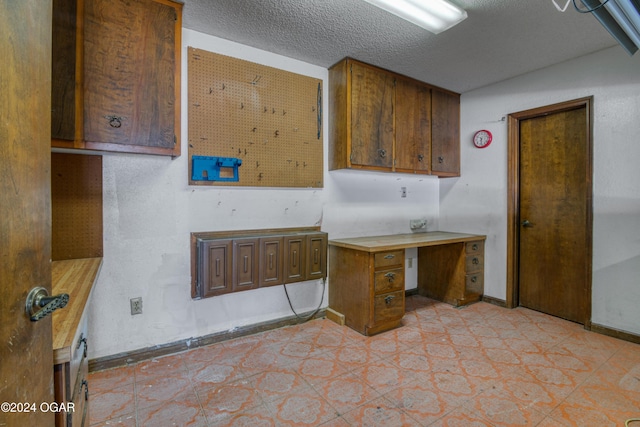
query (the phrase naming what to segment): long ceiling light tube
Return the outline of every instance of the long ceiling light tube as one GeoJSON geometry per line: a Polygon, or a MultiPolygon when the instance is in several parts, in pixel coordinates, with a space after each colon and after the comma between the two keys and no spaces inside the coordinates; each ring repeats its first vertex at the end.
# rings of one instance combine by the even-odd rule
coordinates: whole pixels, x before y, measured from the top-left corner
{"type": "MultiPolygon", "coordinates": [[[[640,33],[634,26],[630,18],[620,5],[624,2],[622,1],[617,2],[611,0],[606,2],[605,7],[610,14],[611,14],[618,24],[625,32],[638,48],[640,46],[640,33]]],[[[633,8],[637,18],[638,13],[633,6],[629,3],[629,7],[633,8]]],[[[629,14],[633,17],[633,12],[629,14]]]]}
{"type": "Polygon", "coordinates": [[[397,16],[423,28],[435,34],[438,34],[452,27],[467,18],[467,12],[455,5],[445,0],[364,0],[367,2],[397,16]]]}
{"type": "MultiPolygon", "coordinates": [[[[616,21],[606,9],[602,7],[602,3],[598,0],[580,0],[582,4],[591,9],[591,13],[603,26],[618,42],[628,53],[629,55],[633,55],[639,48],[635,44],[618,24],[616,21]]],[[[614,0],[606,0],[609,2],[614,0]]]]}

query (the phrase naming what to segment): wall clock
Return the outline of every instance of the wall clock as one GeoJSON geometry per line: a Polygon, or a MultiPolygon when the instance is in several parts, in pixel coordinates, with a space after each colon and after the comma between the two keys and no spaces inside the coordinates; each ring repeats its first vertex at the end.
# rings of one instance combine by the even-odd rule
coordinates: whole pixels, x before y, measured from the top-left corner
{"type": "Polygon", "coordinates": [[[492,140],[492,135],[490,131],[486,130],[480,130],[475,133],[473,137],[473,141],[474,145],[478,148],[485,148],[491,144],[492,140]]]}

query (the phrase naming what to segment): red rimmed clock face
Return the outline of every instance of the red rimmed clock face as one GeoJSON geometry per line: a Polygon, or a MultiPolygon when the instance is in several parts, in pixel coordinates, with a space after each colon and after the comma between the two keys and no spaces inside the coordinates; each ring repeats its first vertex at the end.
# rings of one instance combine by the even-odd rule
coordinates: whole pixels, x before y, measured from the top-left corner
{"type": "Polygon", "coordinates": [[[474,134],[473,141],[474,145],[478,148],[485,148],[490,145],[490,144],[492,140],[492,135],[490,131],[486,130],[479,130],[474,134]]]}

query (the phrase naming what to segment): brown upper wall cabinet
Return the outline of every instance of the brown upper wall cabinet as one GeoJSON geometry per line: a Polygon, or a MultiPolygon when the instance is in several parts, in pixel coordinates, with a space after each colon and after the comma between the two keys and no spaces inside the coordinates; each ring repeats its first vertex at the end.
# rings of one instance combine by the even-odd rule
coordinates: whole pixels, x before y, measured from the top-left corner
{"type": "Polygon", "coordinates": [[[53,22],[52,83],[52,147],[180,156],[180,69],[182,5],[168,0],[54,0],[53,22]]]}
{"type": "Polygon", "coordinates": [[[460,124],[459,95],[398,74],[347,58],[329,69],[330,103],[330,141],[329,166],[330,170],[350,168],[382,171],[427,174],[442,176],[460,176],[460,152],[459,129],[460,124]]]}

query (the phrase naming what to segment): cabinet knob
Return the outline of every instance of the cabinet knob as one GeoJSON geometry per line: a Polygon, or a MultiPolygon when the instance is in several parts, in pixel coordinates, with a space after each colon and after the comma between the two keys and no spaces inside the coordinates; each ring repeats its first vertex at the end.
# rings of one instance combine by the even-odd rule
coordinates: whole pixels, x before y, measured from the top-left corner
{"type": "Polygon", "coordinates": [[[383,158],[385,158],[387,153],[385,149],[379,149],[378,152],[379,156],[383,158]]]}
{"type": "Polygon", "coordinates": [[[475,256],[472,260],[472,262],[474,265],[478,265],[479,263],[479,259],[476,257],[475,256]]]}
{"type": "Polygon", "coordinates": [[[445,162],[444,161],[444,157],[443,156],[439,156],[438,158],[438,162],[441,163],[445,162]]]}
{"type": "Polygon", "coordinates": [[[419,162],[422,162],[424,160],[424,156],[423,154],[419,154],[417,157],[419,162]]]}

